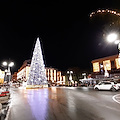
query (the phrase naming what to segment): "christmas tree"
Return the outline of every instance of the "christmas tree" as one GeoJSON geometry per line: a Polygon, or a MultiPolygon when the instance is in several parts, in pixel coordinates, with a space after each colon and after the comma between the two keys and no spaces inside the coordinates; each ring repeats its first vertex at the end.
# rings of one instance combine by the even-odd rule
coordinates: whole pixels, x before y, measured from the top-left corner
{"type": "Polygon", "coordinates": [[[31,87],[35,86],[39,87],[37,86],[42,87],[48,86],[47,85],[47,80],[45,71],[45,67],[43,59],[42,52],[39,39],[38,37],[37,39],[33,53],[31,64],[30,68],[29,77],[27,81],[27,87],[31,87]]]}

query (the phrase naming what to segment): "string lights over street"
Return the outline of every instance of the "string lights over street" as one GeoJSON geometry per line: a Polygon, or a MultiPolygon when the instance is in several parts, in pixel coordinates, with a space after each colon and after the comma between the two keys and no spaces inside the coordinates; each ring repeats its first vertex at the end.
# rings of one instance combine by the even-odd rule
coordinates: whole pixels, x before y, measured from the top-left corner
{"type": "Polygon", "coordinates": [[[116,11],[107,9],[100,9],[102,10],[98,9],[100,10],[95,11],[90,14],[90,17],[92,17],[97,14],[102,13],[108,13],[116,15],[120,17],[120,13],[116,11]]]}

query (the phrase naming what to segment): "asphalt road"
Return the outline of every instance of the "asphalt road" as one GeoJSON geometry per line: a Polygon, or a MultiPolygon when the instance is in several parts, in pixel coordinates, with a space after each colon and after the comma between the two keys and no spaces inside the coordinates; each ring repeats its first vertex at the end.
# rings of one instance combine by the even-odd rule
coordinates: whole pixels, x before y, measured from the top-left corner
{"type": "Polygon", "coordinates": [[[120,104],[116,102],[113,100],[113,96],[117,94],[120,94],[120,91],[116,92],[106,91],[96,91],[90,88],[82,87],[84,88],[76,88],[72,87],[68,88],[61,88],[51,87],[53,88],[35,89],[25,89],[11,88],[11,94],[12,92],[11,99],[11,105],[9,113],[7,119],[10,120],[120,120],[120,104]]]}

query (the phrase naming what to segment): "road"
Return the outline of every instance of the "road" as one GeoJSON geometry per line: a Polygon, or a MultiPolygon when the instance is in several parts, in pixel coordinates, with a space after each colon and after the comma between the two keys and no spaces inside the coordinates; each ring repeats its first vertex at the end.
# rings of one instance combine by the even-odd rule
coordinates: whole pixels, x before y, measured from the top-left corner
{"type": "Polygon", "coordinates": [[[120,104],[119,104],[112,99],[114,95],[119,94],[120,94],[120,91],[116,92],[106,91],[96,91],[91,88],[84,87],[82,88],[69,87],[65,88],[60,87],[62,88],[50,87],[52,88],[36,89],[25,89],[11,88],[11,105],[10,110],[8,116],[8,120],[120,120],[120,104]]]}

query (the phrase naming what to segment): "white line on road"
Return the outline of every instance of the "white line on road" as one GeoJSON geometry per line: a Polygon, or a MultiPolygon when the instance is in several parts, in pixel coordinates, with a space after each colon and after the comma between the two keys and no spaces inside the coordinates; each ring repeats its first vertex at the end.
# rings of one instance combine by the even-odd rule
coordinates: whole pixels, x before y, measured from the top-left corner
{"type": "Polygon", "coordinates": [[[5,120],[8,120],[11,108],[11,106],[9,106],[9,108],[7,112],[7,114],[5,120]]]}
{"type": "Polygon", "coordinates": [[[114,95],[112,98],[113,100],[119,104],[120,104],[120,100],[116,100],[116,98],[120,98],[117,96],[120,96],[120,94],[116,94],[118,95],[114,95]]]}

